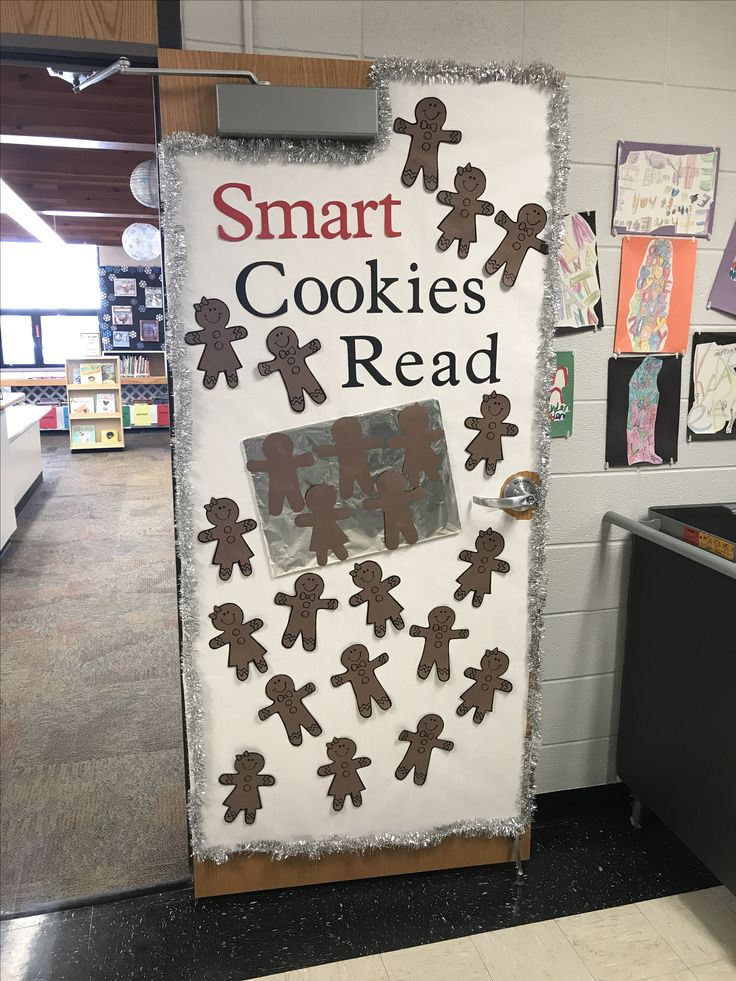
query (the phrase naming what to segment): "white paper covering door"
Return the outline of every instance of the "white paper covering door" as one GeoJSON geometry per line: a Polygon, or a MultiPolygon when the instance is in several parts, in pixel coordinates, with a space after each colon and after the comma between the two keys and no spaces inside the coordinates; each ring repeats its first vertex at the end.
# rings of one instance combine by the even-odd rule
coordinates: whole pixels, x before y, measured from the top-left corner
{"type": "Polygon", "coordinates": [[[549,263],[557,247],[566,161],[565,84],[552,69],[465,68],[390,62],[375,67],[382,131],[375,145],[234,142],[184,135],[167,138],[162,155],[171,358],[174,378],[174,437],[192,837],[196,857],[223,860],[237,851],[309,856],[397,844],[429,845],[449,834],[516,834],[529,823],[538,707],[539,623],[543,599],[544,505],[530,522],[472,505],[472,495],[499,496],[506,479],[522,470],[546,475],[546,418],[553,312],[549,263]]]}

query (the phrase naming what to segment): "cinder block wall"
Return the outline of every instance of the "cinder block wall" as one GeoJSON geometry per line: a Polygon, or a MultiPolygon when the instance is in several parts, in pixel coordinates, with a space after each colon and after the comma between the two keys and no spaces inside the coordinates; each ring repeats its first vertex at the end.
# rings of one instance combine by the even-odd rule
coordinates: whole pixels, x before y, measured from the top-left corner
{"type": "MultiPolygon", "coordinates": [[[[567,73],[570,85],[572,160],[568,197],[569,209],[597,211],[605,330],[558,340],[559,349],[574,351],[576,361],[575,432],[570,440],[555,440],[552,457],[550,583],[545,642],[543,752],[538,775],[541,792],[613,781],[629,544],[621,533],[603,534],[599,517],[610,508],[632,517],[645,516],[649,505],[736,499],[736,443],[686,443],[683,437],[690,358],[683,363],[679,459],[673,467],[604,471],[607,360],[612,351],[620,250],[610,233],[616,140],[620,138],[722,146],[715,228],[712,240],[699,242],[691,329],[734,330],[734,320],[705,307],[707,296],[736,212],[736,2],[617,0],[498,0],[182,0],[184,47],[199,49],[369,59],[380,55],[483,61],[547,61],[567,73]]],[[[677,611],[654,611],[654,615],[677,615],[677,611]]]]}

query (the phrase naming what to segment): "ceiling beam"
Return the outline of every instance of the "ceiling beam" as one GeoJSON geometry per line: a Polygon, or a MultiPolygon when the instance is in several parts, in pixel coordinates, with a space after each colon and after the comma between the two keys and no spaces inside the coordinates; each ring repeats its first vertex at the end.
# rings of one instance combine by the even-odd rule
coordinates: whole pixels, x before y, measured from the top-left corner
{"type": "Polygon", "coordinates": [[[0,144],[72,149],[99,150],[112,150],[156,153],[156,144],[122,142],[60,137],[0,134],[0,144]]]}

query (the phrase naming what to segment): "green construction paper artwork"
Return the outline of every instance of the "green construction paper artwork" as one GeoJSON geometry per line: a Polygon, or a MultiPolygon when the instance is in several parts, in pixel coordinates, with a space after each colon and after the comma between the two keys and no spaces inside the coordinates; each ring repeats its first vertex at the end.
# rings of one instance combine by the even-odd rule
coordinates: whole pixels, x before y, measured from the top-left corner
{"type": "Polygon", "coordinates": [[[556,354],[557,365],[552,378],[549,403],[550,437],[554,438],[571,436],[573,427],[574,373],[574,352],[558,352],[556,354]]]}

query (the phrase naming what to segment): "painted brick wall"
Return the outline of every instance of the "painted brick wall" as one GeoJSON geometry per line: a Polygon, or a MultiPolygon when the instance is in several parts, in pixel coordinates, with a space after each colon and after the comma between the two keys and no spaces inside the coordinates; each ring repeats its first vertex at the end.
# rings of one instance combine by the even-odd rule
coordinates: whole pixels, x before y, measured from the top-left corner
{"type": "MultiPolygon", "coordinates": [[[[733,442],[686,444],[681,433],[678,464],[642,470],[604,471],[605,408],[607,360],[612,350],[620,249],[610,234],[615,147],[618,138],[721,145],[722,151],[717,212],[712,241],[699,243],[691,329],[734,329],[734,320],[706,308],[706,299],[736,212],[736,2],[529,0],[408,0],[182,0],[184,47],[275,54],[361,58],[388,55],[480,61],[547,61],[569,76],[572,140],[568,208],[597,211],[605,330],[558,341],[558,348],[574,350],[576,362],[575,432],[571,440],[555,440],[552,456],[550,582],[545,641],[543,752],[538,774],[540,791],[599,784],[613,780],[629,542],[622,533],[602,531],[600,516],[609,508],[632,517],[645,516],[649,505],[736,499],[736,446],[733,442]]],[[[685,412],[690,356],[683,363],[681,412],[685,412]]]]}

